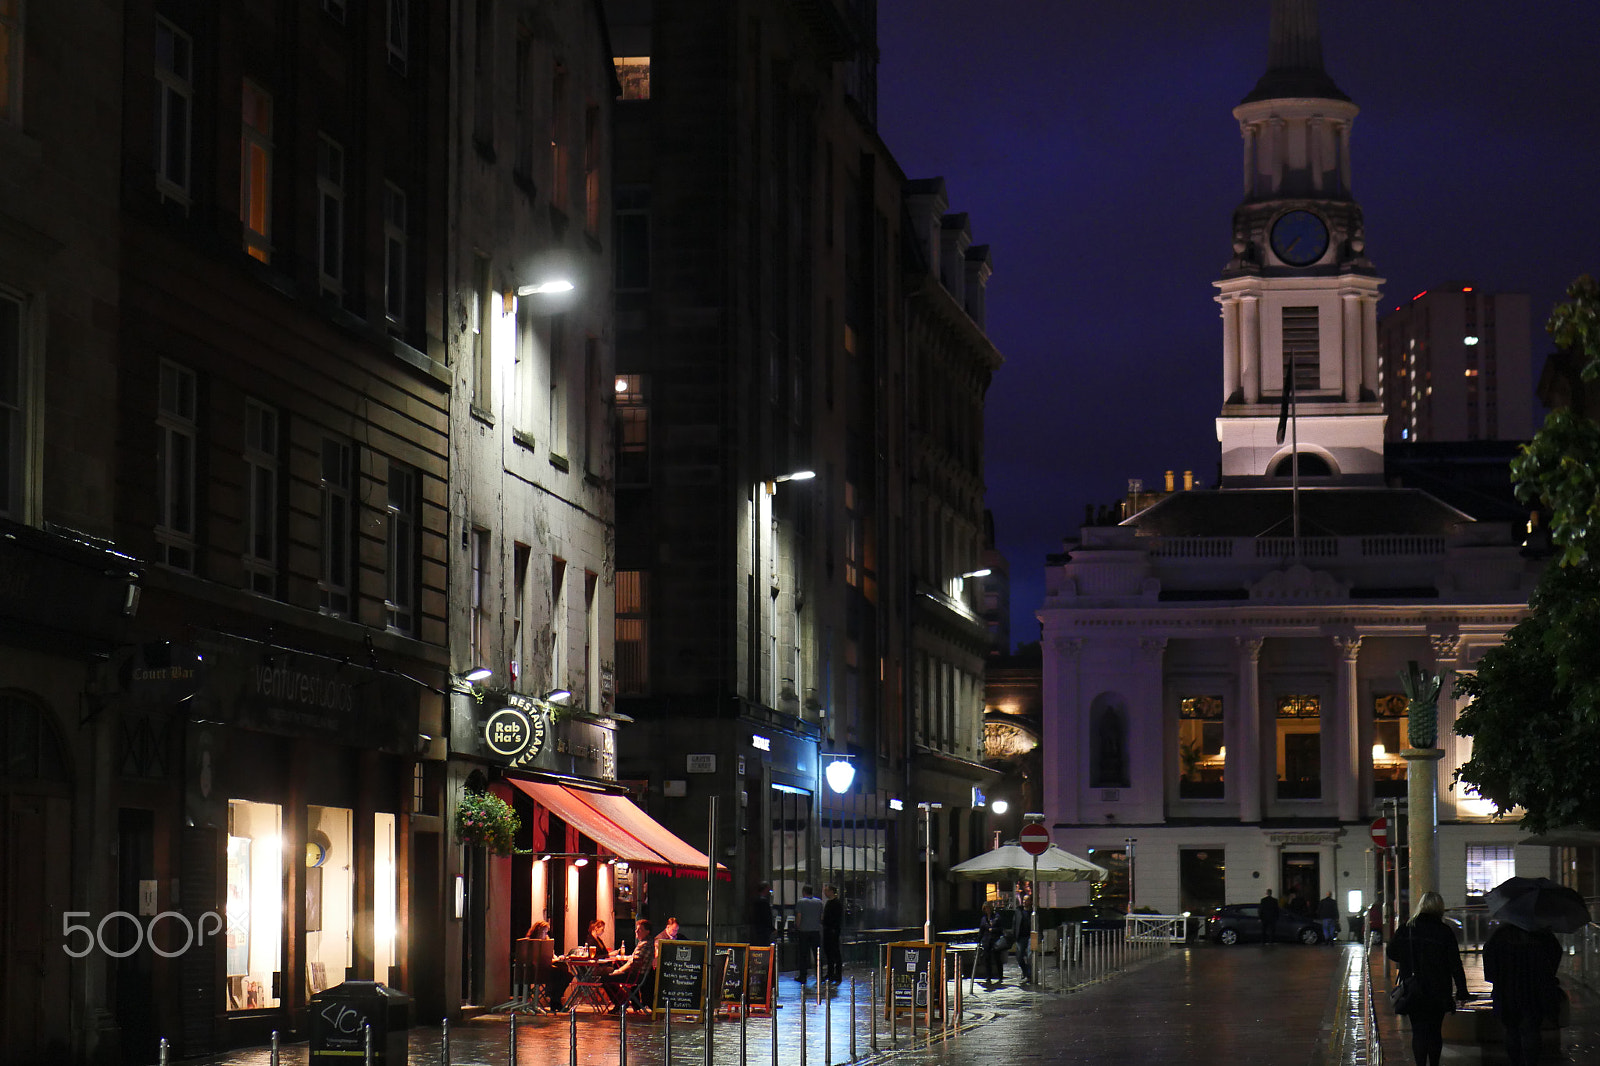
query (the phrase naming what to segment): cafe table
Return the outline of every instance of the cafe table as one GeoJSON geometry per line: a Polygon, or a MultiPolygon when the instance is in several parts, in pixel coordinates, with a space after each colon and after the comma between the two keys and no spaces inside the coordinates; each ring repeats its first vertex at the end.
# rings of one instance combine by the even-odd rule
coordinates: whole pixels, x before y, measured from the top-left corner
{"type": "Polygon", "coordinates": [[[563,1006],[570,1011],[581,1004],[586,1005],[593,1011],[604,1012],[610,1011],[614,1007],[602,979],[619,965],[620,961],[606,956],[595,957],[579,955],[559,956],[555,961],[567,969],[572,978],[563,1006]]]}

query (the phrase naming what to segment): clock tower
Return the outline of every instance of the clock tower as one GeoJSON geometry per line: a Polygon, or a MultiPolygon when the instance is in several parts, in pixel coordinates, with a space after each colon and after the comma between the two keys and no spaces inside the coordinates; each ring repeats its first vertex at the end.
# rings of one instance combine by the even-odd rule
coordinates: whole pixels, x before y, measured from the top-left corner
{"type": "Polygon", "coordinates": [[[1382,483],[1384,416],[1379,402],[1376,312],[1382,281],[1366,256],[1361,211],[1351,192],[1350,131],[1358,109],[1325,72],[1314,0],[1272,0],[1268,70],[1234,111],[1243,139],[1243,199],[1233,213],[1232,255],[1216,285],[1224,325],[1223,406],[1217,421],[1224,485],[1287,484],[1291,476],[1291,455],[1298,448],[1300,478],[1312,484],[1382,483]],[[1276,439],[1286,381],[1293,384],[1295,434],[1276,439]]]}

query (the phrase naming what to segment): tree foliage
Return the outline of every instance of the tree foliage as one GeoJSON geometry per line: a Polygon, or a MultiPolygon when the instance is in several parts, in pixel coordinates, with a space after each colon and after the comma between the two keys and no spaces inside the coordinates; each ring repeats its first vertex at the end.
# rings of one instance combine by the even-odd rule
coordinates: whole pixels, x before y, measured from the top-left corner
{"type": "Polygon", "coordinates": [[[1585,274],[1568,287],[1569,302],[1557,306],[1546,326],[1560,351],[1573,360],[1579,376],[1569,405],[1553,413],[1511,466],[1519,497],[1543,509],[1559,562],[1546,571],[1530,602],[1531,615],[1509,632],[1503,645],[1484,654],[1474,675],[1460,676],[1454,693],[1471,701],[1456,719],[1455,732],[1474,738],[1473,757],[1457,771],[1457,778],[1504,811],[1519,806],[1525,810],[1524,826],[1535,833],[1566,825],[1600,829],[1600,422],[1587,398],[1600,393],[1600,282],[1585,274]]]}

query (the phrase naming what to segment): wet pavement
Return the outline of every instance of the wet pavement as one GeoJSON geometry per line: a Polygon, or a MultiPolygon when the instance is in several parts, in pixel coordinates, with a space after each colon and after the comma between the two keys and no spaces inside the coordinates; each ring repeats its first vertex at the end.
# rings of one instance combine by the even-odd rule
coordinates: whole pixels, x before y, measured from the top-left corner
{"type": "MultiPolygon", "coordinates": [[[[1368,957],[1355,942],[1323,947],[1196,944],[1100,957],[1090,967],[1061,974],[1047,957],[1038,988],[1022,985],[1012,962],[1003,987],[965,984],[960,1023],[927,1031],[919,1017],[915,1034],[902,1016],[892,1036],[885,1020],[871,1012],[867,968],[847,970],[846,982],[818,1003],[815,983],[807,986],[803,1002],[792,974],[780,982],[776,1029],[767,1017],[716,1021],[711,1025],[713,1066],[829,1066],[854,1061],[902,1066],[973,1066],[986,1063],[1184,1063],[1190,1066],[1373,1066],[1410,1064],[1409,1034],[1389,1010],[1381,952],[1368,957]],[[1369,974],[1376,1003],[1364,998],[1369,974]]],[[[450,1066],[623,1066],[696,1066],[706,1061],[706,1024],[679,1017],[669,1029],[660,1018],[628,1017],[626,1059],[618,1043],[622,1025],[615,1016],[578,1013],[575,1026],[569,1014],[519,1015],[514,1058],[507,1015],[485,1015],[450,1029],[450,1066]]],[[[1547,1063],[1600,1063],[1600,1006],[1592,992],[1572,988],[1574,1026],[1563,1031],[1560,1051],[1546,1056],[1547,1063]]],[[[1504,1062],[1497,1044],[1479,1045],[1468,1027],[1445,1048],[1445,1066],[1504,1062]]],[[[411,1066],[443,1066],[440,1026],[421,1026],[408,1034],[411,1066]]],[[[267,1048],[251,1048],[184,1062],[184,1066],[271,1066],[267,1048]]],[[[306,1066],[306,1043],[283,1046],[280,1066],[306,1066]]],[[[1475,956],[1468,955],[1469,986],[1488,993],[1475,956]]]]}

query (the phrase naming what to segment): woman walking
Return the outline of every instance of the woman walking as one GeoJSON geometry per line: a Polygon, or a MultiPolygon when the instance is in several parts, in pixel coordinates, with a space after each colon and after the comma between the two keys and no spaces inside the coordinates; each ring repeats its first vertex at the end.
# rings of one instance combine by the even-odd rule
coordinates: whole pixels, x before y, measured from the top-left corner
{"type": "Polygon", "coordinates": [[[1444,901],[1437,892],[1427,892],[1421,897],[1411,921],[1396,932],[1387,948],[1388,959],[1398,965],[1401,981],[1413,976],[1417,987],[1408,1010],[1413,1033],[1412,1048],[1416,1066],[1439,1066],[1442,1049],[1442,1024],[1444,1015],[1455,1011],[1455,1000],[1465,1000],[1469,994],[1455,934],[1443,921],[1444,901]],[[1452,999],[1452,984],[1456,994],[1452,999]]]}

